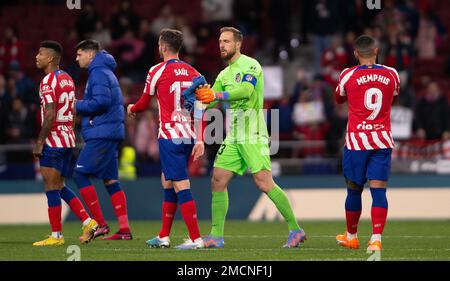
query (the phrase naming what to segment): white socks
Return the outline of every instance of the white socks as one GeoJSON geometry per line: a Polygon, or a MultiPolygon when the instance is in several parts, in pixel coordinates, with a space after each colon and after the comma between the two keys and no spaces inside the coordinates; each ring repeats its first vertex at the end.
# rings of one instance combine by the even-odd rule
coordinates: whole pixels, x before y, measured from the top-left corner
{"type": "Polygon", "coordinates": [[[373,243],[375,241],[380,241],[381,243],[381,234],[373,234],[371,237],[370,242],[373,243]]]}
{"type": "Polygon", "coordinates": [[[89,224],[91,220],[91,218],[87,218],[84,222],[83,220],[83,226],[85,226],[89,224]]]}

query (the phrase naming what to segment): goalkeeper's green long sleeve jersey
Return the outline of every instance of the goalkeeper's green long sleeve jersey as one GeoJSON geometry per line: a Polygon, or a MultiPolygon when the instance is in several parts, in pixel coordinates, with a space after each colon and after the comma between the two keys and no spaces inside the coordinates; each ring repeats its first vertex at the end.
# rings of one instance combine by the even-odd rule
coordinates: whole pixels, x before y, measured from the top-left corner
{"type": "Polygon", "coordinates": [[[240,57],[220,72],[212,88],[214,92],[228,92],[229,96],[226,101],[230,103],[231,111],[231,126],[227,137],[241,140],[245,137],[247,141],[251,138],[262,138],[267,139],[268,135],[266,124],[264,118],[263,106],[264,102],[264,78],[261,65],[254,59],[245,55],[240,55],[240,57]]]}

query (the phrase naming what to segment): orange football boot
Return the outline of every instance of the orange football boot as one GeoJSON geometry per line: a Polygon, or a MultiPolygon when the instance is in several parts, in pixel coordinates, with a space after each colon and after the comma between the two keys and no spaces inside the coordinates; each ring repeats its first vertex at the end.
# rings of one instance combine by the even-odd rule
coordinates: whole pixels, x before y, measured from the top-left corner
{"type": "Polygon", "coordinates": [[[376,240],[372,242],[370,242],[368,243],[369,247],[368,245],[367,251],[381,251],[382,247],[382,245],[381,241],[377,240],[376,240]]]}
{"type": "Polygon", "coordinates": [[[336,240],[338,244],[338,245],[352,249],[358,249],[359,247],[359,241],[357,237],[354,238],[350,240],[347,239],[347,233],[345,233],[336,236],[336,240]]]}

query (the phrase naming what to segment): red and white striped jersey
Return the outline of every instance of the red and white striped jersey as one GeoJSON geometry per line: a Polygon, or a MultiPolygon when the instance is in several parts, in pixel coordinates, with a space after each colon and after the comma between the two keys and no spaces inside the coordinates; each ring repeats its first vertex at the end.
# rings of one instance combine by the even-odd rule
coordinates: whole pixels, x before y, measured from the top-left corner
{"type": "Polygon", "coordinates": [[[45,106],[50,103],[55,103],[56,118],[49,134],[46,140],[46,144],[51,147],[66,148],[70,148],[75,147],[76,143],[72,125],[73,119],[73,105],[75,97],[75,86],[71,77],[66,72],[59,70],[57,70],[46,75],[40,84],[40,88],[41,118],[43,124],[45,113],[45,106]]]}
{"type": "Polygon", "coordinates": [[[392,136],[390,115],[394,97],[398,95],[400,90],[400,80],[397,71],[393,68],[377,64],[375,65],[363,65],[345,69],[341,73],[338,85],[335,92],[336,102],[341,103],[348,100],[348,120],[345,146],[350,150],[368,150],[394,148],[394,141],[392,136]]]}
{"type": "Polygon", "coordinates": [[[193,126],[193,117],[186,115],[187,111],[181,106],[184,101],[181,93],[192,84],[192,79],[200,74],[190,65],[180,60],[173,59],[158,64],[154,66],[149,70],[144,89],[143,95],[157,96],[158,107],[159,111],[159,132],[158,137],[166,139],[185,138],[197,138],[193,126]]]}

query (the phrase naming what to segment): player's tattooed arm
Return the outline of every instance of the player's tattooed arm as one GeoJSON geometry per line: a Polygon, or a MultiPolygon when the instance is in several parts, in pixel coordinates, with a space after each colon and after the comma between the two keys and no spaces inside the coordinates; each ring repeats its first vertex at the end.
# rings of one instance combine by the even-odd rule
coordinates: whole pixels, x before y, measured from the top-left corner
{"type": "Polygon", "coordinates": [[[56,117],[55,103],[50,103],[45,106],[45,113],[42,127],[33,150],[33,154],[36,158],[41,156],[44,144],[47,137],[50,132],[56,117]]]}

